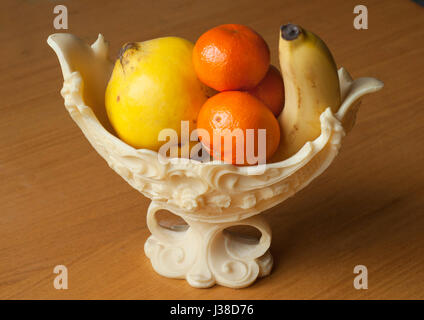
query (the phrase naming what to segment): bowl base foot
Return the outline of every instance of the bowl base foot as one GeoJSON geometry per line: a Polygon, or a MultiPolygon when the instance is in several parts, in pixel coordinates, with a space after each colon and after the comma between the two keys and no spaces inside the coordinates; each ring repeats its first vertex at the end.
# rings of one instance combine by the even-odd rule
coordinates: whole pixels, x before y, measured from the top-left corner
{"type": "Polygon", "coordinates": [[[146,242],[144,247],[146,255],[150,260],[155,271],[165,277],[180,279],[186,279],[191,286],[198,288],[207,288],[217,284],[233,288],[241,288],[249,286],[259,277],[267,276],[271,271],[273,262],[269,249],[271,241],[271,234],[270,227],[263,218],[256,216],[239,221],[218,223],[193,220],[183,217],[189,228],[166,228],[160,225],[156,217],[156,212],[164,208],[156,202],[152,202],[148,209],[147,224],[152,234],[146,242]],[[235,232],[228,228],[238,226],[246,226],[256,228],[261,234],[260,238],[235,232]]]}

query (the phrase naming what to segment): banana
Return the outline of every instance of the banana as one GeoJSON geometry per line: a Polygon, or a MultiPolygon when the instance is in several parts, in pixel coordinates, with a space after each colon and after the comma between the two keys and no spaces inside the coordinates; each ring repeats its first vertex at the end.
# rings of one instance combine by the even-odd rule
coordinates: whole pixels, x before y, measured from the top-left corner
{"type": "Polygon", "coordinates": [[[316,35],[294,24],[286,24],[281,27],[279,46],[279,60],[285,87],[285,105],[283,111],[279,117],[279,121],[282,128],[282,157],[287,158],[299,151],[304,144],[317,138],[321,133],[320,114],[330,106],[333,113],[337,112],[341,102],[338,74],[336,65],[331,53],[323,41],[316,35]]]}

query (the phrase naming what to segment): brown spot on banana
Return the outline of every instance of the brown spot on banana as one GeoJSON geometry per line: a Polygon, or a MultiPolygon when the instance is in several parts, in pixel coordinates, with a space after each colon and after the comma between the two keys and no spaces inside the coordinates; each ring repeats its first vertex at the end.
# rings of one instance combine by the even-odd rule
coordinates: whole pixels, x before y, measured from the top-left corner
{"type": "Polygon", "coordinates": [[[297,109],[300,109],[302,100],[301,90],[300,87],[297,87],[297,94],[298,98],[297,99],[298,103],[297,107],[299,108],[297,109]]]}

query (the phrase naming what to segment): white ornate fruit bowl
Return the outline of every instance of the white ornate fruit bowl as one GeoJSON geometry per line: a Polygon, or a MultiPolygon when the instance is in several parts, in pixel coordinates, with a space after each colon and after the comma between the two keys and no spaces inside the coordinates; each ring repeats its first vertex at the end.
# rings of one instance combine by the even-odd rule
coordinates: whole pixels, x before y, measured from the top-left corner
{"type": "Polygon", "coordinates": [[[253,167],[235,166],[218,161],[204,162],[183,158],[159,159],[158,153],[150,150],[133,148],[115,136],[107,120],[104,104],[104,94],[113,64],[108,58],[108,46],[102,35],[90,46],[72,34],[53,34],[48,39],[48,43],[57,54],[63,74],[64,82],[61,93],[65,101],[65,107],[93,147],[107,162],[109,166],[134,188],[152,200],[147,213],[147,225],[152,234],[145,243],[145,253],[150,259],[154,270],[165,277],[186,279],[191,286],[202,288],[210,287],[216,284],[236,288],[246,287],[254,282],[256,278],[269,274],[274,260],[268,251],[271,241],[271,229],[260,213],[280,203],[305,187],[329,166],[338,153],[342,139],[354,124],[361,97],[365,94],[382,89],[382,82],[373,78],[352,79],[345,69],[340,68],[339,75],[342,103],[337,113],[333,114],[329,108],[320,115],[321,135],[313,141],[307,143],[294,155],[286,160],[253,167]],[[169,211],[185,220],[187,227],[165,227],[160,224],[156,213],[162,209],[169,211]],[[232,226],[249,226],[257,229],[261,234],[259,240],[226,231],[232,226]]]}

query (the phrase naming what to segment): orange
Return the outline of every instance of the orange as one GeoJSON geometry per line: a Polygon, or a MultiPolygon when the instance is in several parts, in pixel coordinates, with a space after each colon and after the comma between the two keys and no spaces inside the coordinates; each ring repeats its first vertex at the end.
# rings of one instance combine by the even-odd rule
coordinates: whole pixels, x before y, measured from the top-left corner
{"type": "Polygon", "coordinates": [[[205,148],[215,159],[238,165],[251,165],[259,163],[263,163],[273,155],[279,146],[280,136],[280,127],[278,122],[268,107],[262,102],[247,92],[237,91],[229,91],[219,93],[207,100],[201,108],[198,116],[197,123],[198,134],[201,141],[205,148]],[[258,140],[259,135],[259,129],[266,129],[265,133],[264,140],[258,140]],[[249,131],[253,132],[253,139],[248,140],[249,131]],[[256,161],[253,157],[259,157],[256,161]]]}
{"type": "Polygon", "coordinates": [[[195,45],[193,53],[193,64],[198,77],[204,84],[219,91],[240,90],[248,90],[254,88],[264,77],[269,67],[270,61],[270,52],[266,43],[262,37],[250,28],[246,26],[235,24],[226,24],[211,29],[200,36],[195,45]]]}
{"type": "Polygon", "coordinates": [[[278,69],[271,65],[266,75],[262,81],[254,88],[248,91],[249,93],[253,95],[266,104],[277,118],[283,109],[285,97],[284,92],[284,83],[281,75],[278,69]]]}

